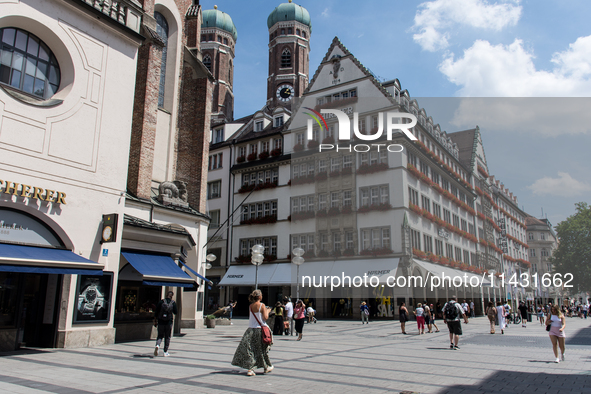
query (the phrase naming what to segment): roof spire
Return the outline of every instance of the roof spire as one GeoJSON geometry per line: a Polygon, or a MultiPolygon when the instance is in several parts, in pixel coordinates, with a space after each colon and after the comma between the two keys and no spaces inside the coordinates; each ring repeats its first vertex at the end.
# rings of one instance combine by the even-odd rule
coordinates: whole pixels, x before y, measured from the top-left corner
{"type": "Polygon", "coordinates": [[[217,11],[218,6],[216,5],[214,5],[214,9],[216,9],[217,11]]]}

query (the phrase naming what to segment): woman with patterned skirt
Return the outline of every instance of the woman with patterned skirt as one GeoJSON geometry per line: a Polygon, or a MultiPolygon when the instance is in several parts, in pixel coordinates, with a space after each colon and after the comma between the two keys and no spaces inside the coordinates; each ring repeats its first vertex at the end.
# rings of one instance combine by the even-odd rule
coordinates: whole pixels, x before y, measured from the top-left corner
{"type": "Polygon", "coordinates": [[[269,358],[268,353],[272,344],[264,344],[262,340],[262,333],[261,324],[265,325],[268,318],[270,308],[265,306],[262,302],[262,294],[260,290],[255,290],[248,296],[251,303],[249,307],[249,326],[244,334],[232,360],[232,365],[247,369],[247,376],[255,376],[254,368],[263,368],[265,373],[271,372],[274,368],[269,358]]]}

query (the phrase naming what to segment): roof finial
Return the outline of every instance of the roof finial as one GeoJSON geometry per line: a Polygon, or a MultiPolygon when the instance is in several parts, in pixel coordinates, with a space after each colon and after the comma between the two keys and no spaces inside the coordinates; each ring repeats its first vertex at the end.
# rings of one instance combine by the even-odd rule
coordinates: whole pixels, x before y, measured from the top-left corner
{"type": "Polygon", "coordinates": [[[214,5],[214,9],[216,9],[217,11],[218,6],[216,5],[214,5]]]}
{"type": "Polygon", "coordinates": [[[289,3],[292,3],[292,0],[289,0],[289,3]]]}

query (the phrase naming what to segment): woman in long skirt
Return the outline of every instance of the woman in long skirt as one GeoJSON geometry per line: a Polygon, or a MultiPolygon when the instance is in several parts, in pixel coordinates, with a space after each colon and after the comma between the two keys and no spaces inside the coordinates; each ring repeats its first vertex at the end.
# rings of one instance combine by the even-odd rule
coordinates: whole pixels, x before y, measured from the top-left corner
{"type": "Polygon", "coordinates": [[[248,296],[251,303],[249,307],[249,326],[244,334],[232,360],[232,365],[247,369],[247,376],[255,376],[254,368],[263,368],[265,373],[271,372],[274,368],[269,358],[268,353],[272,344],[264,344],[262,340],[262,333],[261,324],[266,325],[265,323],[269,316],[269,308],[262,303],[262,294],[260,290],[255,290],[248,296]]]}
{"type": "Polygon", "coordinates": [[[498,322],[501,330],[501,334],[504,334],[504,330],[506,326],[505,313],[505,309],[501,302],[499,301],[498,300],[496,309],[497,309],[498,322]]]}

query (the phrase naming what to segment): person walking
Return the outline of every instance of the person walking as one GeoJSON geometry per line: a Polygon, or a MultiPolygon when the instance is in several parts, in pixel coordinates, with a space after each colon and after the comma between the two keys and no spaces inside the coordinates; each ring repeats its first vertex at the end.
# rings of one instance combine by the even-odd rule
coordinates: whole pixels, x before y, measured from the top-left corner
{"type": "Polygon", "coordinates": [[[414,313],[416,317],[419,334],[424,334],[425,324],[424,308],[422,308],[422,304],[418,303],[416,309],[412,312],[414,313]]]}
{"type": "Polygon", "coordinates": [[[564,331],[565,327],[565,318],[559,308],[555,305],[551,307],[551,313],[546,320],[546,325],[550,326],[549,335],[553,348],[554,354],[556,358],[554,363],[559,363],[561,360],[565,362],[565,338],[566,336],[564,331]],[[561,358],[559,358],[558,353],[557,344],[560,348],[561,352],[561,358]]]}
{"type": "Polygon", "coordinates": [[[307,323],[312,323],[312,322],[316,323],[317,320],[315,316],[316,311],[313,308],[311,302],[307,308],[306,313],[308,319],[307,323]]]}
{"type": "Polygon", "coordinates": [[[230,300],[228,304],[229,317],[230,325],[233,325],[232,320],[233,315],[233,311],[237,304],[237,301],[230,300]]]}
{"type": "Polygon", "coordinates": [[[544,309],[541,304],[538,304],[537,311],[537,316],[541,326],[545,325],[544,324],[544,309]]]}
{"type": "Polygon", "coordinates": [[[461,320],[460,322],[461,317],[467,325],[468,321],[468,318],[463,309],[457,302],[457,298],[455,295],[443,306],[443,314],[444,322],[448,326],[450,342],[450,349],[456,350],[460,349],[458,345],[459,341],[459,337],[462,335],[461,320]]]}
{"type": "Polygon", "coordinates": [[[429,328],[429,332],[432,332],[431,324],[436,330],[436,333],[440,332],[439,328],[438,327],[435,322],[436,316],[436,308],[435,310],[433,304],[430,304],[429,310],[430,322],[429,328]]]}
{"type": "Polygon", "coordinates": [[[590,305],[586,304],[582,306],[582,311],[585,319],[587,319],[587,317],[589,310],[589,306],[590,305]]]}
{"type": "Polygon", "coordinates": [[[475,305],[473,301],[471,299],[470,302],[470,317],[474,318],[475,316],[475,305]]]}
{"type": "Polygon", "coordinates": [[[405,330],[405,325],[408,320],[409,322],[408,311],[405,305],[405,301],[400,304],[399,311],[399,319],[401,326],[402,334],[407,334],[405,330]]]}
{"type": "Polygon", "coordinates": [[[432,323],[431,325],[432,315],[431,310],[426,301],[423,304],[424,314],[423,314],[425,318],[425,325],[427,326],[428,332],[428,333],[432,333],[432,323]]]}
{"type": "Polygon", "coordinates": [[[293,315],[293,320],[295,320],[295,329],[298,336],[297,340],[300,341],[303,336],[303,330],[305,319],[305,314],[306,310],[305,305],[302,300],[298,299],[294,308],[293,315]]]}
{"type": "Polygon", "coordinates": [[[365,301],[363,301],[360,306],[360,312],[362,324],[364,324],[366,321],[368,325],[369,323],[369,308],[365,301]]]}
{"type": "Polygon", "coordinates": [[[236,350],[231,364],[247,370],[247,376],[255,376],[255,368],[263,368],[265,373],[271,372],[274,368],[268,356],[269,351],[272,344],[267,344],[263,343],[262,330],[262,326],[267,326],[266,321],[269,316],[269,311],[270,307],[266,307],[262,302],[262,292],[257,289],[252,292],[248,298],[250,303],[249,310],[249,325],[243,336],[241,341],[236,350]]]}
{"type": "Polygon", "coordinates": [[[275,317],[273,329],[273,335],[281,335],[284,331],[284,318],[283,320],[284,309],[281,303],[281,302],[278,301],[275,305],[273,312],[275,313],[275,317]]]}
{"type": "Polygon", "coordinates": [[[177,304],[173,301],[174,293],[175,292],[169,291],[165,299],[159,301],[155,310],[155,325],[157,325],[157,339],[154,352],[154,357],[158,356],[162,341],[164,338],[164,356],[167,357],[171,355],[168,352],[172,333],[173,321],[173,315],[177,315],[178,311],[177,304]]]}
{"type": "Polygon", "coordinates": [[[505,321],[506,312],[504,306],[503,306],[501,301],[497,301],[497,308],[496,306],[497,312],[498,323],[499,325],[501,330],[501,334],[504,334],[504,330],[506,327],[506,319],[505,321]]]}
{"type": "Polygon", "coordinates": [[[521,315],[522,321],[522,327],[526,327],[528,314],[528,309],[524,302],[522,301],[521,301],[519,306],[518,309],[521,315]]]}
{"type": "Polygon", "coordinates": [[[291,301],[291,298],[287,297],[284,300],[285,305],[286,319],[290,327],[286,329],[286,334],[284,335],[289,335],[293,336],[294,327],[293,320],[293,305],[291,301]]]}
{"type": "Polygon", "coordinates": [[[489,302],[486,310],[486,314],[489,320],[490,328],[490,334],[495,334],[495,315],[497,314],[497,310],[494,306],[493,302],[489,302]]]}

